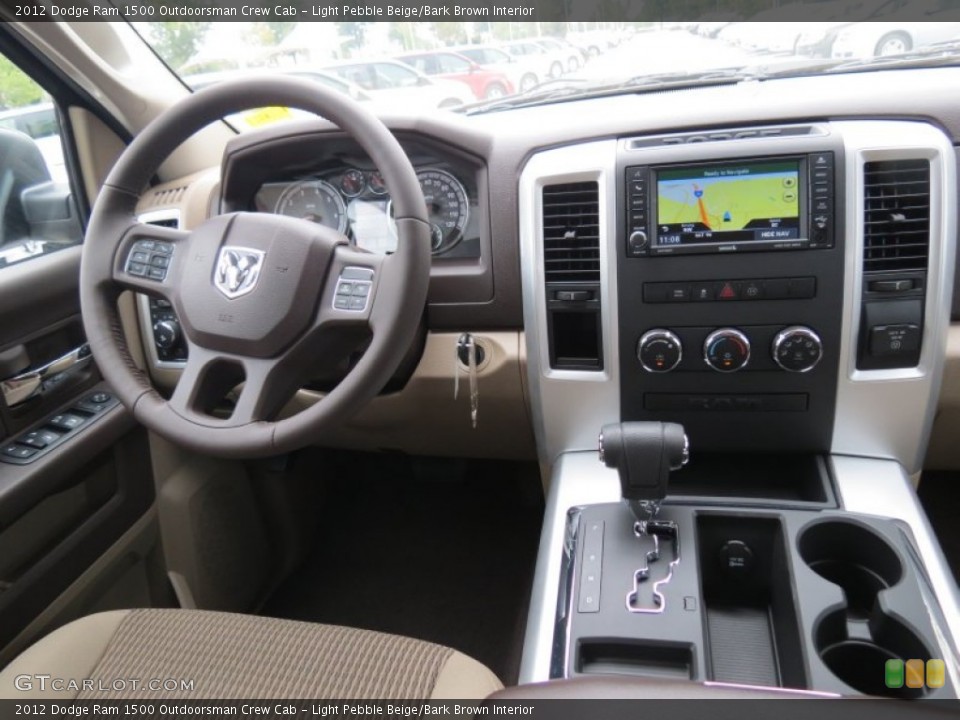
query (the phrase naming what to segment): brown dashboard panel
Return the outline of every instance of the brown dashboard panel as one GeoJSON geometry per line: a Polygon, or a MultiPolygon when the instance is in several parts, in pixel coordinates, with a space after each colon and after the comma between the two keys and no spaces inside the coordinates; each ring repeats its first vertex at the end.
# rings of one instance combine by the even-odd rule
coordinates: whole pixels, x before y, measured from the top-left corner
{"type": "MultiPolygon", "coordinates": [[[[225,153],[220,212],[263,210],[264,187],[269,189],[279,183],[295,183],[299,181],[321,181],[328,186],[353,168],[372,176],[376,169],[356,142],[340,131],[325,130],[323,124],[292,124],[240,136],[229,145],[225,153]]],[[[395,132],[397,137],[415,167],[423,173],[442,172],[454,177],[462,184],[470,204],[470,218],[463,241],[454,250],[434,255],[428,303],[432,305],[483,304],[493,301],[494,290],[487,169],[484,160],[469,150],[414,132],[395,132]]]]}

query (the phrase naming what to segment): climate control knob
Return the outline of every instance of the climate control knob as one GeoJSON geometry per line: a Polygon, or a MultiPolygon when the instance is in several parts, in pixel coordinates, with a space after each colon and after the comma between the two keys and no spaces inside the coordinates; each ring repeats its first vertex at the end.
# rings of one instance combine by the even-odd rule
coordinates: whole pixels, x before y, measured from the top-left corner
{"type": "Polygon", "coordinates": [[[682,344],[677,335],[667,329],[654,329],[645,333],[640,339],[638,344],[637,355],[642,367],[649,372],[658,373],[664,373],[673,370],[680,362],[682,358],[682,344]]]}
{"type": "Polygon", "coordinates": [[[709,334],[704,342],[704,360],[713,369],[724,373],[735,372],[746,366],[749,362],[751,349],[749,340],[745,334],[733,328],[723,328],[709,334]]]}
{"type": "Polygon", "coordinates": [[[153,329],[154,337],[157,347],[163,350],[168,350],[174,347],[178,343],[181,333],[179,323],[175,320],[162,320],[154,324],[153,329]]]}
{"type": "Polygon", "coordinates": [[[779,332],[774,339],[772,345],[772,355],[775,362],[785,371],[801,373],[811,371],[820,361],[823,354],[823,347],[821,339],[812,329],[802,326],[791,326],[779,332]]]}

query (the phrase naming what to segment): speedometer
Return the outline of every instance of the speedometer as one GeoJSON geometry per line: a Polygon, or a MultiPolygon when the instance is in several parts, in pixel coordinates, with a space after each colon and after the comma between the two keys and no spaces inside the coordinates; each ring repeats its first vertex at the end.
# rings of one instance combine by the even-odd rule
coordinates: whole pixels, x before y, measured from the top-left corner
{"type": "Polygon", "coordinates": [[[441,253],[455,246],[463,237],[469,218],[469,201],[464,186],[451,173],[441,170],[424,170],[417,173],[427,207],[432,236],[432,249],[434,253],[441,253]]]}
{"type": "Polygon", "coordinates": [[[274,213],[304,219],[329,227],[340,233],[345,233],[347,228],[346,206],[339,192],[328,182],[321,180],[308,180],[292,184],[282,193],[276,204],[274,213]]]}

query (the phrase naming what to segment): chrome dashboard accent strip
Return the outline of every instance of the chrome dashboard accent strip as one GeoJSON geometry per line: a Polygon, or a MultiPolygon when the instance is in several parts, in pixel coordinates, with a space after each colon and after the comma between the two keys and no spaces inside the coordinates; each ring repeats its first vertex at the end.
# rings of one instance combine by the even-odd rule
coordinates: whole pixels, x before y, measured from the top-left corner
{"type": "Polygon", "coordinates": [[[954,150],[948,138],[938,129],[924,122],[878,121],[847,121],[832,123],[843,138],[846,151],[845,184],[847,214],[843,226],[846,242],[842,337],[834,430],[831,448],[833,453],[899,460],[909,474],[921,469],[937,405],[945,360],[947,333],[949,328],[955,259],[957,182],[954,150]],[[917,368],[865,371],[856,369],[856,357],[861,318],[864,192],[862,178],[866,161],[926,158],[931,161],[930,242],[921,358],[917,368]]]}
{"type": "Polygon", "coordinates": [[[606,423],[620,420],[619,355],[617,300],[616,165],[617,141],[609,140],[544,151],[532,157],[521,174],[519,184],[520,251],[523,309],[532,418],[541,464],[548,468],[559,454],[566,451],[596,449],[596,430],[606,423]],[[600,268],[602,347],[604,369],[600,371],[555,370],[550,368],[545,282],[543,274],[542,189],[545,185],[592,180],[599,183],[600,268]]]}

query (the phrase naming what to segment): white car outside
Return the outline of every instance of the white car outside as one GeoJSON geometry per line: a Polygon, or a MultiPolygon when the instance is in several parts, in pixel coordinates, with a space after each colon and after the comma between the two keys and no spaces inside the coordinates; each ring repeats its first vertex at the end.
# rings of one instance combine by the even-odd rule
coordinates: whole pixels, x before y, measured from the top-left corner
{"type": "Polygon", "coordinates": [[[937,13],[928,17],[936,22],[866,22],[854,23],[839,32],[832,47],[832,57],[838,59],[849,59],[900,54],[923,46],[954,39],[960,32],[960,22],[943,22],[939,20],[954,18],[960,19],[960,13],[954,12],[937,13]]]}
{"type": "Polygon", "coordinates": [[[474,102],[475,98],[469,87],[462,83],[448,80],[431,78],[400,62],[384,59],[380,60],[349,61],[327,66],[322,69],[358,86],[379,102],[408,108],[414,105],[427,108],[450,109],[474,102]]]}

